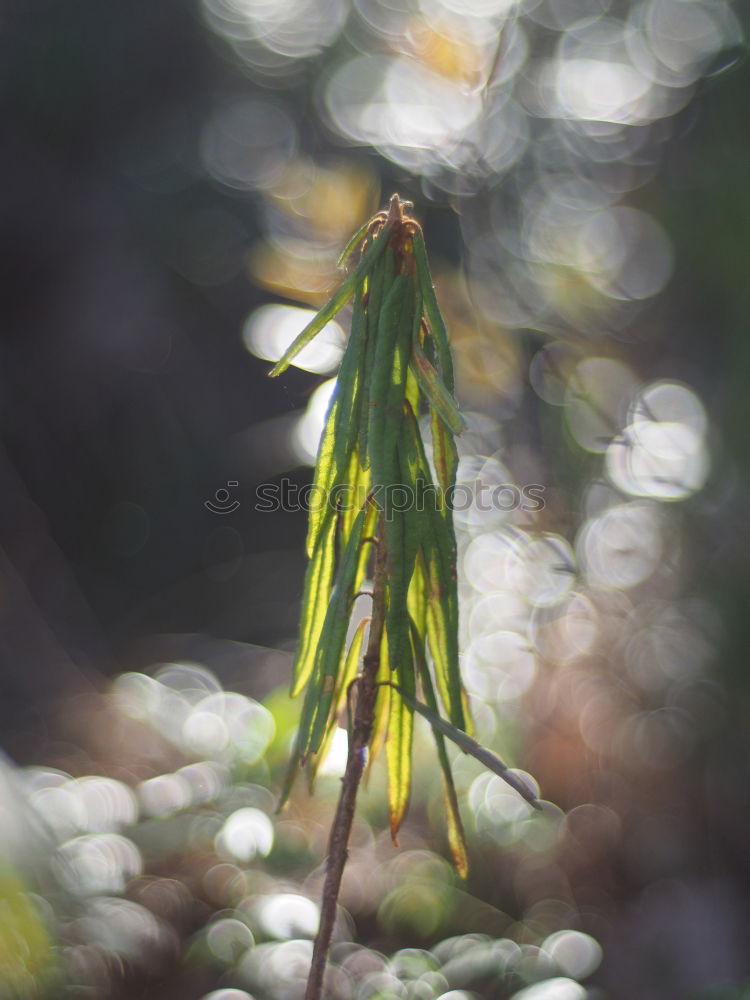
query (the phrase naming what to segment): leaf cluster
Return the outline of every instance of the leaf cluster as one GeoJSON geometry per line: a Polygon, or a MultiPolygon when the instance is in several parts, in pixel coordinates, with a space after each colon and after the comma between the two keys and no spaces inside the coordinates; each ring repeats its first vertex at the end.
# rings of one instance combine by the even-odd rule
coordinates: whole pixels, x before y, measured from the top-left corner
{"type": "Polygon", "coordinates": [[[443,777],[451,852],[458,872],[465,875],[469,867],[444,733],[470,751],[465,697],[458,666],[458,610],[455,537],[448,498],[455,481],[457,454],[454,437],[464,426],[453,396],[454,376],[448,336],[434,292],[421,227],[403,212],[406,205],[394,194],[388,212],[379,213],[354,236],[342,254],[341,263],[360,257],[342,284],[278,362],[270,375],[281,374],[295,356],[350,299],[352,304],[351,332],[328,411],[315,470],[315,496],[323,499],[310,514],[307,544],[308,563],[301,616],[301,641],[294,664],[292,695],[306,691],[292,764],[282,799],[286,799],[299,764],[307,764],[312,776],[326,752],[357,676],[368,620],[359,621],[347,646],[352,605],[364,582],[376,546],[385,558],[383,605],[384,628],[378,656],[378,692],[369,751],[371,760],[384,742],[387,763],[389,819],[394,840],[407,809],[412,781],[413,716],[417,710],[431,721],[443,777]],[[405,505],[393,503],[398,491],[424,502],[405,505]],[[429,423],[433,462],[429,462],[422,428],[429,423]],[[345,508],[327,500],[339,494],[356,500],[345,508]]]}

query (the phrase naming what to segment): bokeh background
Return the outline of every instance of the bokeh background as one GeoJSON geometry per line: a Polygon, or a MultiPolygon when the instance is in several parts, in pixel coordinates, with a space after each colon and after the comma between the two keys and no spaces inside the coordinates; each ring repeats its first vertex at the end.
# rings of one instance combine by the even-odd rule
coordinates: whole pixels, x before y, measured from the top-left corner
{"type": "Polygon", "coordinates": [[[2,664],[0,800],[0,996],[161,997],[278,1000],[301,998],[345,736],[341,731],[312,797],[301,781],[287,812],[274,813],[298,708],[286,697],[304,569],[304,510],[259,510],[259,488],[309,484],[320,425],[345,336],[346,316],[281,380],[267,380],[268,368],[337,280],[335,260],[347,237],[395,191],[415,202],[456,351],[458,398],[467,416],[458,475],[468,500],[458,512],[463,667],[479,738],[538,781],[547,812],[535,818],[504,784],[456,751],[456,771],[473,863],[468,883],[458,881],[446,860],[444,817],[428,732],[417,734],[417,789],[398,849],[387,836],[381,773],[374,767],[355,832],[328,992],[336,1000],[738,998],[750,995],[748,691],[744,624],[749,604],[748,452],[750,153],[747,9],[724,0],[142,0],[120,5],[78,0],[7,0],[0,16],[2,245],[0,609],[2,664]],[[540,487],[545,506],[513,503],[529,485],[540,487]]]}

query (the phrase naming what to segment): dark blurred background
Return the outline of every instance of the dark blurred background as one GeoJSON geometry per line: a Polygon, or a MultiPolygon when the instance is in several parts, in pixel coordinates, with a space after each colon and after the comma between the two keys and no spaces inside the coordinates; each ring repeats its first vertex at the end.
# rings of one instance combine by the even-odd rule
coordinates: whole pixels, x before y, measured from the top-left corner
{"type": "Polygon", "coordinates": [[[227,443],[235,433],[291,407],[290,394],[265,379],[267,366],[247,354],[239,335],[244,318],[261,295],[247,278],[243,262],[259,230],[258,205],[214,184],[200,162],[199,139],[210,109],[228,87],[241,85],[212,43],[193,3],[117,4],[43,2],[10,4],[3,14],[3,225],[4,317],[2,343],[3,473],[3,729],[6,748],[25,757],[39,734],[35,728],[51,697],[124,668],[129,642],[153,633],[201,632],[265,643],[293,632],[295,612],[287,600],[289,566],[299,573],[302,524],[258,523],[245,503],[229,529],[202,504],[231,478],[250,494],[255,469],[231,465],[227,443]],[[247,569],[229,581],[214,577],[212,565],[244,555],[247,569]],[[210,271],[203,281],[191,281],[190,266],[210,271]]]}

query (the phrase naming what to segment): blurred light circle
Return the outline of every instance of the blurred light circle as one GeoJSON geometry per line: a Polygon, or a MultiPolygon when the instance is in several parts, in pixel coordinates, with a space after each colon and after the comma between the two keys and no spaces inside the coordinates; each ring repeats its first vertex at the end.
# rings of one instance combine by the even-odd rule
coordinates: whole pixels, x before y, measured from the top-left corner
{"type": "Polygon", "coordinates": [[[260,810],[252,807],[238,809],[228,817],[216,838],[215,844],[217,852],[224,859],[230,861],[249,862],[257,856],[265,857],[269,854],[273,845],[274,835],[273,826],[267,815],[260,810]]]}
{"type": "Polygon", "coordinates": [[[324,758],[317,770],[317,775],[343,776],[347,764],[349,742],[347,730],[339,726],[335,730],[330,745],[324,758]]]}
{"type": "Polygon", "coordinates": [[[208,802],[216,798],[225,786],[228,780],[228,774],[226,768],[212,761],[202,761],[197,763],[189,764],[179,769],[176,773],[187,782],[190,787],[192,801],[196,803],[203,803],[208,802]]]}
{"type": "Polygon", "coordinates": [[[403,948],[393,954],[388,965],[389,971],[401,980],[416,980],[426,972],[438,970],[439,964],[432,952],[416,948],[403,948]]]}
{"type": "Polygon", "coordinates": [[[188,662],[180,663],[175,662],[166,664],[159,668],[155,675],[155,679],[165,688],[178,693],[190,703],[194,704],[210,693],[221,690],[221,685],[212,672],[201,664],[188,662]]]}
{"type": "Polygon", "coordinates": [[[463,555],[463,575],[479,593],[508,589],[507,561],[511,550],[511,543],[508,536],[500,532],[482,532],[471,539],[463,555]]]}
{"type": "Polygon", "coordinates": [[[256,41],[269,51],[294,60],[315,55],[335,40],[346,18],[347,7],[343,0],[202,0],[208,22],[215,31],[236,42],[256,41]]]}
{"type": "MultiPolygon", "coordinates": [[[[240,902],[247,892],[247,881],[243,872],[237,865],[229,863],[217,863],[205,872],[201,881],[204,893],[212,903],[222,907],[233,908],[240,902]]],[[[215,829],[215,823],[210,825],[215,829]]]]}
{"type": "Polygon", "coordinates": [[[602,949],[598,942],[591,936],[582,932],[571,930],[564,930],[551,934],[544,942],[542,947],[551,957],[560,970],[567,976],[577,979],[585,978],[592,974],[599,965],[602,959],[602,949]]]}
{"type": "Polygon", "coordinates": [[[704,407],[695,392],[685,385],[672,381],[663,380],[650,384],[642,389],[634,399],[631,407],[630,418],[633,424],[641,422],[663,422],[684,424],[689,427],[698,435],[704,435],[707,430],[708,421],[704,407]]]}
{"type": "Polygon", "coordinates": [[[644,388],[636,397],[630,407],[631,424],[624,431],[623,438],[613,441],[607,452],[607,469],[612,480],[623,492],[665,500],[678,500],[689,496],[702,486],[708,473],[708,454],[704,438],[707,427],[706,415],[700,400],[689,388],[677,383],[661,381],[644,388]]]}
{"type": "Polygon", "coordinates": [[[402,39],[406,31],[412,14],[408,4],[400,0],[353,0],[353,7],[361,18],[376,35],[384,39],[402,39]]]}
{"type": "Polygon", "coordinates": [[[266,934],[276,939],[313,938],[317,932],[319,921],[319,910],[317,905],[307,897],[292,893],[278,893],[258,898],[255,903],[255,915],[266,934]]]}
{"type": "Polygon", "coordinates": [[[172,935],[166,926],[144,907],[129,900],[114,898],[102,898],[89,901],[87,915],[84,920],[88,930],[87,937],[113,954],[126,958],[141,967],[146,966],[155,957],[154,952],[162,951],[167,944],[171,943],[172,935]]]}
{"type": "Polygon", "coordinates": [[[450,501],[455,523],[470,530],[486,532],[507,522],[513,512],[521,508],[524,501],[522,491],[513,481],[508,470],[496,455],[485,459],[479,455],[464,456],[459,459],[455,487],[451,492],[450,501]]]}
{"type": "Polygon", "coordinates": [[[549,344],[536,353],[530,365],[529,374],[530,383],[539,397],[550,405],[560,405],[564,404],[566,386],[572,370],[578,360],[578,352],[562,340],[549,344]]]}
{"type": "Polygon", "coordinates": [[[607,451],[607,470],[610,477],[619,489],[636,496],[646,496],[661,500],[682,500],[694,493],[704,485],[708,472],[708,454],[702,437],[687,425],[676,423],[656,423],[643,421],[625,428],[623,440],[612,441],[607,451]]]}
{"type": "MultiPolygon", "coordinates": [[[[256,309],[249,317],[243,329],[243,339],[246,347],[254,355],[265,360],[277,361],[307,324],[316,315],[315,311],[281,304],[269,304],[256,309]]],[[[294,366],[307,371],[324,374],[336,369],[341,359],[345,344],[344,332],[336,321],[329,321],[309,344],[298,353],[292,362],[294,366]]]]}
{"type": "Polygon", "coordinates": [[[645,117],[642,108],[642,100],[649,92],[651,81],[628,63],[611,61],[600,58],[567,58],[558,60],[556,68],[556,92],[558,103],[556,110],[560,116],[611,122],[620,124],[635,123],[645,117]]]}
{"type": "Polygon", "coordinates": [[[142,860],[139,850],[133,842],[117,833],[85,834],[67,842],[60,847],[54,863],[61,882],[67,890],[76,895],[82,896],[121,893],[130,879],[140,874],[142,870],[142,860]]]}
{"type": "Polygon", "coordinates": [[[253,1000],[253,997],[244,990],[232,988],[225,988],[216,990],[204,995],[200,1000],[253,1000]]]}
{"type": "Polygon", "coordinates": [[[509,170],[521,157],[527,148],[529,133],[527,116],[513,100],[504,95],[496,97],[491,106],[466,127],[465,132],[452,143],[447,143],[437,152],[434,165],[425,164],[424,169],[434,184],[452,192],[471,193],[486,176],[497,176],[509,170]],[[442,180],[439,171],[444,167],[444,176],[442,180]],[[473,185],[470,178],[475,178],[473,185]]]}
{"type": "Polygon", "coordinates": [[[499,630],[473,639],[465,650],[462,665],[470,689],[480,695],[492,700],[506,701],[519,698],[528,690],[536,674],[536,658],[526,637],[515,632],[499,630]]]}
{"type": "Polygon", "coordinates": [[[228,728],[223,718],[215,712],[199,710],[196,706],[187,718],[183,726],[183,737],[186,748],[200,756],[218,757],[228,748],[230,739],[228,728]]]}
{"type": "Polygon", "coordinates": [[[439,0],[439,6],[461,17],[473,17],[486,19],[503,18],[509,15],[516,7],[520,6],[521,0],[439,0]]]}
{"type": "Polygon", "coordinates": [[[123,714],[135,719],[144,720],[149,718],[156,709],[159,697],[159,686],[157,681],[150,677],[141,673],[130,672],[118,676],[113,683],[112,689],[115,702],[118,708],[123,714]]]}
{"type": "Polygon", "coordinates": [[[546,532],[536,537],[528,537],[522,544],[512,547],[508,556],[507,576],[509,589],[518,591],[533,605],[551,605],[561,600],[573,585],[575,560],[573,550],[567,541],[559,535],[546,532]]]}
{"type": "Polygon", "coordinates": [[[262,995],[301,996],[310,968],[313,943],[309,940],[292,940],[258,945],[247,953],[241,963],[240,972],[243,979],[257,984],[262,995]],[[292,993],[283,987],[290,983],[298,984],[301,991],[292,993]]]}
{"type": "Polygon", "coordinates": [[[649,56],[649,67],[656,81],[671,87],[687,87],[699,77],[710,59],[726,44],[734,44],[742,32],[725,4],[690,3],[687,7],[677,0],[650,0],[639,5],[633,13],[632,22],[639,30],[641,46],[633,45],[634,62],[641,63],[649,56]]]}
{"type": "Polygon", "coordinates": [[[249,928],[241,921],[235,918],[221,918],[210,922],[206,929],[206,941],[212,954],[222,961],[228,964],[234,964],[239,961],[246,951],[254,945],[254,938],[249,928]]]}
{"type": "Polygon", "coordinates": [[[572,435],[581,447],[594,453],[604,453],[610,441],[619,432],[630,402],[638,383],[631,369],[622,362],[605,358],[587,358],[579,363],[568,382],[565,401],[567,423],[572,435]]]}
{"type": "Polygon", "coordinates": [[[585,654],[591,649],[598,633],[598,612],[590,599],[580,592],[570,593],[558,604],[550,606],[538,606],[533,610],[531,622],[531,635],[535,648],[544,659],[554,663],[565,663],[585,654]]]}
{"type": "Polygon", "coordinates": [[[581,985],[568,977],[557,977],[533,985],[513,994],[510,1000],[585,1000],[588,991],[581,985]]]}
{"type": "Polygon", "coordinates": [[[143,810],[147,816],[155,817],[167,815],[185,808],[192,803],[192,792],[189,784],[183,776],[176,774],[164,774],[142,782],[138,789],[138,794],[143,810]]]}
{"type": "Polygon", "coordinates": [[[64,785],[38,787],[32,792],[30,801],[35,809],[53,831],[61,842],[87,830],[87,814],[83,803],[72,789],[73,782],[68,781],[64,785]]]}
{"type": "Polygon", "coordinates": [[[458,85],[414,60],[403,56],[359,55],[339,67],[328,81],[323,97],[324,107],[332,126],[341,134],[355,143],[373,145],[395,162],[419,170],[433,161],[445,146],[455,143],[482,111],[481,94],[464,92],[458,85]]]}
{"type": "Polygon", "coordinates": [[[487,593],[471,602],[471,609],[469,615],[469,634],[478,638],[502,630],[525,634],[531,611],[531,606],[522,596],[510,590],[487,593]]]}
{"type": "Polygon", "coordinates": [[[280,103],[256,98],[240,98],[228,102],[215,111],[204,131],[201,143],[202,157],[208,172],[227,187],[242,190],[262,189],[269,187],[278,179],[296,149],[297,139],[296,128],[289,114],[280,103]]]}
{"type": "Polygon", "coordinates": [[[650,576],[661,562],[663,547],[661,524],[654,507],[648,503],[635,501],[613,507],[599,517],[587,522],[580,533],[577,543],[580,563],[589,580],[594,584],[612,588],[625,589],[638,585],[650,576]]]}
{"type": "MultiPolygon", "coordinates": [[[[517,791],[496,775],[483,775],[474,780],[470,788],[470,797],[475,813],[477,830],[487,835],[500,844],[509,844],[519,839],[524,823],[534,811],[530,805],[517,791]]],[[[538,794],[538,788],[533,778],[525,772],[513,768],[512,774],[532,791],[538,794]]]]}
{"type": "Polygon", "coordinates": [[[136,800],[133,791],[121,782],[114,779],[97,776],[89,776],[78,779],[72,783],[71,790],[82,804],[85,814],[85,828],[91,832],[104,832],[118,830],[135,822],[138,810],[136,800]]]}
{"type": "Polygon", "coordinates": [[[603,209],[584,221],[576,240],[576,259],[587,280],[599,291],[611,299],[640,300],[654,296],[664,288],[673,271],[673,253],[670,241],[661,226],[649,216],[639,210],[624,205],[603,209]]]}
{"type": "Polygon", "coordinates": [[[245,763],[254,763],[263,753],[273,737],[275,726],[271,713],[260,704],[236,692],[221,691],[210,695],[196,704],[183,724],[183,739],[186,748],[199,755],[220,758],[225,752],[241,758],[245,763]]]}
{"type": "Polygon", "coordinates": [[[299,458],[300,463],[315,465],[317,458],[318,450],[332,396],[336,386],[336,379],[330,379],[322,384],[312,393],[305,411],[296,424],[292,432],[292,444],[295,452],[299,458]]]}

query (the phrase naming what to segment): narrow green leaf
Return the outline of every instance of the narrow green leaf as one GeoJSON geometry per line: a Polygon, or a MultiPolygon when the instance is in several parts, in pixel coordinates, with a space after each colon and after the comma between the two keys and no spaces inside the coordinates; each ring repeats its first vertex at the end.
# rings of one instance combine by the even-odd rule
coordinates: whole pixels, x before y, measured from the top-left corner
{"type": "Polygon", "coordinates": [[[350,239],[342,251],[337,261],[337,267],[342,268],[359,245],[365,238],[372,223],[371,219],[365,222],[355,233],[350,239]]]}
{"type": "Polygon", "coordinates": [[[337,402],[334,397],[329,408],[319,446],[313,481],[311,496],[314,501],[310,507],[308,518],[308,529],[306,541],[306,550],[308,558],[312,558],[312,554],[317,544],[319,536],[329,524],[335,509],[327,502],[337,477],[337,469],[334,461],[337,402]]]}
{"type": "Polygon", "coordinates": [[[277,813],[281,812],[289,798],[296,778],[299,772],[301,761],[301,755],[298,748],[297,741],[295,741],[295,745],[290,758],[280,793],[276,809],[277,813]]]}
{"type": "MultiPolygon", "coordinates": [[[[333,703],[333,719],[338,718],[345,707],[349,688],[358,674],[364,638],[370,618],[363,618],[357,625],[345,657],[343,669],[338,680],[333,703]]],[[[327,730],[318,752],[309,762],[309,777],[311,790],[319,768],[329,752],[337,726],[331,725],[327,730]]]]}
{"type": "Polygon", "coordinates": [[[387,446],[394,443],[392,438],[395,414],[390,413],[393,396],[394,377],[402,380],[401,396],[402,400],[406,368],[394,373],[395,365],[401,361],[397,351],[403,328],[403,319],[408,313],[410,303],[413,299],[413,286],[407,275],[398,275],[394,280],[384,301],[380,312],[370,385],[368,434],[368,448],[373,488],[387,487],[389,477],[385,461],[387,446]]]}
{"type": "Polygon", "coordinates": [[[348,464],[351,453],[356,443],[358,434],[359,412],[361,404],[361,389],[366,377],[364,364],[366,349],[366,323],[362,300],[364,293],[364,286],[359,286],[355,293],[352,317],[351,332],[338,374],[335,389],[336,411],[334,435],[334,454],[333,459],[337,474],[336,481],[342,476],[348,464]]]}
{"type": "Polygon", "coordinates": [[[361,538],[366,512],[363,508],[358,515],[346,544],[336,576],[336,583],[329,602],[319,640],[313,675],[320,678],[309,734],[305,744],[300,744],[303,757],[318,750],[330,721],[330,711],[339,676],[343,649],[350,618],[356,572],[359,562],[361,538]]]}
{"type": "Polygon", "coordinates": [[[427,259],[426,250],[421,233],[417,232],[414,236],[414,255],[416,262],[419,283],[424,302],[424,309],[432,335],[435,339],[440,370],[444,382],[448,392],[452,394],[454,390],[454,383],[453,364],[448,336],[444,321],[437,301],[427,259]]]}
{"type": "Polygon", "coordinates": [[[384,512],[385,534],[388,559],[388,585],[389,599],[386,619],[391,657],[391,668],[395,669],[409,654],[409,634],[407,604],[407,595],[414,564],[415,549],[408,537],[408,511],[414,504],[414,498],[403,491],[416,486],[404,480],[400,457],[400,443],[404,414],[406,384],[416,304],[413,283],[409,281],[399,321],[400,325],[393,354],[391,376],[386,405],[381,415],[384,425],[383,466],[386,471],[389,488],[384,491],[384,512]]]}
{"type": "Polygon", "coordinates": [[[322,329],[343,307],[366,276],[371,272],[388,243],[389,231],[385,227],[367,248],[354,271],[349,275],[297,337],[269,373],[269,377],[275,377],[283,373],[288,367],[292,360],[322,329]]]}
{"type": "MultiPolygon", "coordinates": [[[[305,762],[306,754],[313,722],[324,681],[323,672],[319,669],[314,669],[308,681],[299,722],[293,755],[295,770],[305,762]]],[[[282,805],[293,785],[293,775],[288,774],[282,793],[282,805]]]]}
{"type": "MultiPolygon", "coordinates": [[[[397,835],[408,806],[411,788],[412,774],[413,707],[400,695],[391,699],[386,746],[386,756],[388,780],[388,801],[389,819],[392,841],[397,845],[397,835]]],[[[408,644],[408,661],[405,652],[397,664],[396,671],[399,682],[397,692],[403,690],[415,694],[415,681],[410,644],[408,644]]]]}
{"type": "Polygon", "coordinates": [[[394,670],[404,652],[404,644],[406,637],[406,598],[408,585],[407,570],[405,563],[405,519],[402,511],[389,509],[387,513],[384,528],[384,536],[387,547],[388,565],[388,581],[387,585],[388,599],[385,624],[388,634],[390,668],[394,670]]]}
{"type": "MultiPolygon", "coordinates": [[[[455,441],[443,422],[433,409],[431,416],[431,428],[433,451],[433,461],[441,490],[442,496],[447,502],[452,495],[455,481],[458,458],[455,441]]],[[[445,504],[444,509],[452,525],[452,515],[445,504]]]]}
{"type": "Polygon", "coordinates": [[[323,532],[318,536],[306,570],[300,624],[300,644],[294,661],[291,696],[296,697],[304,687],[311,675],[328,605],[333,587],[333,580],[335,564],[335,518],[330,518],[323,532]]]}
{"type": "MultiPolygon", "coordinates": [[[[440,491],[436,490],[434,494],[425,492],[421,499],[421,528],[422,574],[425,581],[426,610],[423,616],[441,697],[450,719],[457,727],[466,728],[462,704],[462,688],[458,660],[458,604],[456,574],[456,550],[450,509],[444,506],[440,491]]],[[[404,433],[409,435],[410,447],[415,451],[427,491],[432,484],[418,424],[413,413],[407,408],[404,433]]]]}
{"type": "Polygon", "coordinates": [[[424,649],[426,638],[426,610],[427,606],[426,593],[427,588],[425,577],[423,554],[418,550],[408,595],[408,608],[410,617],[418,632],[421,643],[421,648],[424,649]]]}
{"type": "Polygon", "coordinates": [[[419,701],[398,685],[391,682],[391,686],[397,690],[403,700],[428,721],[433,728],[449,738],[465,752],[472,756],[486,767],[505,781],[537,810],[542,808],[534,791],[521,779],[494,753],[480,744],[465,733],[437,714],[433,709],[419,701]]]}
{"type": "Polygon", "coordinates": [[[364,364],[364,375],[360,391],[359,436],[359,456],[363,468],[369,467],[369,454],[368,437],[370,410],[371,382],[374,366],[376,346],[378,342],[378,327],[382,303],[389,292],[395,276],[395,264],[392,250],[388,248],[367,280],[366,303],[366,344],[364,364]]]}
{"type": "Polygon", "coordinates": [[[428,469],[421,463],[421,457],[414,438],[413,429],[416,425],[410,404],[406,401],[405,406],[405,415],[400,430],[398,450],[400,481],[406,491],[406,495],[409,505],[404,512],[405,527],[404,552],[404,563],[406,574],[406,590],[411,580],[419,547],[423,539],[423,532],[427,526],[424,515],[423,504],[430,501],[430,497],[426,495],[430,483],[428,479],[428,469]]]}
{"type": "Polygon", "coordinates": [[[416,339],[413,344],[412,352],[411,367],[415,373],[423,393],[432,407],[440,417],[448,429],[458,436],[465,428],[465,421],[454,400],[427,357],[416,339]]]}
{"type": "MultiPolygon", "coordinates": [[[[468,852],[451,767],[442,733],[433,727],[432,730],[436,745],[442,775],[444,794],[447,811],[447,827],[448,841],[454,865],[460,877],[467,878],[469,867],[468,852]]],[[[437,702],[428,666],[423,653],[423,639],[415,622],[411,621],[412,637],[417,669],[427,705],[435,716],[439,715],[437,702]]]]}
{"type": "Polygon", "coordinates": [[[394,693],[388,685],[391,678],[389,663],[388,643],[387,634],[384,629],[381,644],[377,678],[378,686],[378,692],[375,708],[372,735],[370,741],[367,764],[365,773],[368,778],[376,759],[385,740],[389,721],[391,705],[394,693]]]}
{"type": "Polygon", "coordinates": [[[373,539],[378,510],[369,502],[369,471],[362,469],[359,461],[358,448],[356,444],[350,459],[338,497],[331,501],[337,506],[340,520],[340,536],[344,546],[352,531],[353,526],[362,508],[366,511],[360,557],[355,580],[355,591],[361,587],[370,553],[369,542],[365,539],[373,539]]]}
{"type": "Polygon", "coordinates": [[[455,570],[455,543],[443,514],[431,512],[431,544],[423,546],[428,587],[426,620],[428,638],[440,694],[450,720],[459,728],[465,728],[462,699],[462,688],[458,660],[458,603],[455,570]]]}

